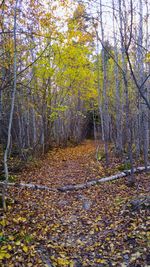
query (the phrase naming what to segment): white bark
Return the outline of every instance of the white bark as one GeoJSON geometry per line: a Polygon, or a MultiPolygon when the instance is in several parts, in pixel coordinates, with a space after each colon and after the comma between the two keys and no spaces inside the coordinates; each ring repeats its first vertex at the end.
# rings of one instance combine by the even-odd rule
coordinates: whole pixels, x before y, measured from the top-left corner
{"type": "MultiPolygon", "coordinates": [[[[139,80],[139,84],[142,84],[144,80],[145,75],[144,74],[144,61],[143,48],[142,50],[143,44],[143,5],[142,0],[140,0],[139,3],[139,26],[138,45],[138,49],[137,53],[138,59],[137,57],[138,64],[139,80]]],[[[148,162],[148,138],[149,140],[148,131],[148,110],[144,102],[144,104],[141,103],[141,131],[143,142],[143,148],[144,160],[145,168],[147,168],[148,162]]],[[[147,90],[144,89],[146,88],[141,88],[145,97],[147,98],[148,94],[147,95],[147,90]]]]}
{"type": "Polygon", "coordinates": [[[115,7],[114,0],[112,0],[113,14],[113,30],[114,46],[115,60],[114,65],[115,63],[114,72],[115,78],[116,96],[116,133],[116,141],[117,151],[119,154],[121,153],[123,149],[122,142],[122,116],[121,111],[122,113],[121,106],[121,100],[120,89],[119,72],[118,66],[115,62],[119,63],[118,62],[118,54],[117,41],[115,29],[115,7]]]}
{"type": "Polygon", "coordinates": [[[99,52],[99,46],[98,33],[97,35],[97,84],[98,98],[99,114],[100,115],[101,125],[102,137],[102,141],[104,141],[104,122],[103,115],[102,102],[101,98],[100,85],[100,64],[99,55],[100,57],[99,52]]]}
{"type": "MultiPolygon", "coordinates": [[[[85,183],[74,185],[68,185],[56,188],[51,188],[47,186],[34,184],[19,183],[8,183],[8,186],[13,186],[25,188],[39,190],[44,190],[56,192],[59,191],[63,192],[77,190],[81,190],[104,182],[108,182],[123,178],[124,178],[130,175],[132,171],[135,173],[142,173],[146,171],[145,169],[145,167],[141,166],[140,167],[134,168],[132,169],[134,170],[125,170],[122,172],[117,173],[117,174],[106,177],[101,178],[92,180],[85,183]]],[[[4,182],[0,182],[0,185],[4,186],[4,182]]],[[[148,166],[147,169],[147,171],[150,171],[150,166],[148,166]]]]}
{"type": "Polygon", "coordinates": [[[9,120],[8,131],[7,143],[4,155],[4,162],[5,180],[5,188],[3,192],[3,207],[6,212],[5,192],[7,187],[7,186],[9,174],[8,173],[8,162],[7,164],[9,149],[10,149],[11,137],[12,124],[13,118],[14,109],[15,97],[16,92],[17,74],[17,49],[16,36],[17,18],[17,8],[18,0],[16,0],[14,10],[14,25],[13,29],[14,43],[14,63],[13,72],[14,76],[13,85],[12,94],[11,103],[11,107],[9,120]]]}

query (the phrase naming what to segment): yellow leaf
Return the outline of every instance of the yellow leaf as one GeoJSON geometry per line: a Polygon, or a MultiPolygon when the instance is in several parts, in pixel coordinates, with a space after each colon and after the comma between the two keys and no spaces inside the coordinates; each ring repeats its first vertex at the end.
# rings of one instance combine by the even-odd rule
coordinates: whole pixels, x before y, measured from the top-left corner
{"type": "Polygon", "coordinates": [[[50,258],[53,260],[55,260],[55,257],[52,255],[50,258]]]}
{"type": "Polygon", "coordinates": [[[14,240],[14,236],[9,236],[9,240],[13,241],[14,240]]]}
{"type": "Polygon", "coordinates": [[[101,220],[101,216],[98,216],[95,220],[95,222],[97,222],[101,220]]]}
{"type": "Polygon", "coordinates": [[[9,253],[5,253],[5,258],[9,259],[11,256],[9,253]]]}
{"type": "Polygon", "coordinates": [[[69,267],[74,267],[74,262],[72,260],[69,265],[69,267]]]}
{"type": "Polygon", "coordinates": [[[7,259],[8,259],[12,256],[10,254],[5,251],[0,251],[0,260],[7,259]]]}
{"type": "MultiPolygon", "coordinates": [[[[96,247],[100,246],[100,242],[96,242],[95,244],[94,242],[94,247],[96,247]]],[[[100,251],[100,250],[99,249],[99,251],[100,251]]]]}
{"type": "Polygon", "coordinates": [[[3,251],[7,249],[7,246],[5,245],[1,247],[1,251],[3,251]]]}
{"type": "Polygon", "coordinates": [[[13,222],[18,223],[22,222],[26,222],[26,218],[24,217],[17,217],[19,218],[15,218],[14,217],[13,222]]]}
{"type": "Polygon", "coordinates": [[[77,242],[77,244],[81,245],[85,244],[79,239],[75,242],[77,242]]]}
{"type": "Polygon", "coordinates": [[[0,221],[0,223],[2,226],[6,226],[6,221],[4,219],[0,221]]]}
{"type": "Polygon", "coordinates": [[[64,252],[60,252],[59,254],[61,257],[62,258],[66,258],[66,254],[64,252]]]}
{"type": "Polygon", "coordinates": [[[21,243],[19,240],[15,242],[15,243],[18,247],[21,243]]]}
{"type": "Polygon", "coordinates": [[[62,258],[58,258],[57,261],[57,263],[61,266],[68,266],[69,262],[67,259],[62,258]]]}
{"type": "Polygon", "coordinates": [[[103,259],[97,259],[96,262],[99,263],[105,263],[107,262],[103,259]]]}
{"type": "Polygon", "coordinates": [[[23,247],[24,248],[22,248],[25,253],[29,252],[28,251],[28,248],[25,244],[23,247]]]}
{"type": "Polygon", "coordinates": [[[10,245],[8,245],[8,250],[12,250],[12,246],[10,245]]]}
{"type": "Polygon", "coordinates": [[[4,257],[3,253],[0,253],[0,260],[3,260],[4,258],[4,257]]]}

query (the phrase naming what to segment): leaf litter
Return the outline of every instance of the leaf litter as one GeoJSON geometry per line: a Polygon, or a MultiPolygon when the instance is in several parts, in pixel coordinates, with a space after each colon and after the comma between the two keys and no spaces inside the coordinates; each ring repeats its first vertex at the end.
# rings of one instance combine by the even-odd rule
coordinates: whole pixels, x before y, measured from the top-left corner
{"type": "MultiPolygon", "coordinates": [[[[135,209],[131,209],[131,201],[140,197],[148,196],[149,192],[149,174],[136,175],[136,183],[134,187],[128,187],[126,178],[111,182],[100,184],[93,187],[82,190],[62,193],[28,189],[9,188],[9,194],[14,199],[14,203],[9,205],[6,215],[1,212],[0,229],[0,266],[19,267],[46,266],[55,267],[74,267],[91,266],[95,267],[106,266],[113,266],[146,267],[150,266],[150,259],[149,248],[150,236],[148,231],[150,224],[150,216],[148,206],[135,209]]],[[[55,188],[61,185],[74,184],[88,181],[91,179],[113,173],[118,167],[119,161],[114,158],[110,167],[107,170],[102,163],[95,160],[95,146],[92,141],[88,141],[76,147],[60,149],[56,149],[50,152],[42,162],[39,162],[39,167],[26,168],[18,177],[18,181],[30,182],[45,185],[49,185],[55,188]]]]}

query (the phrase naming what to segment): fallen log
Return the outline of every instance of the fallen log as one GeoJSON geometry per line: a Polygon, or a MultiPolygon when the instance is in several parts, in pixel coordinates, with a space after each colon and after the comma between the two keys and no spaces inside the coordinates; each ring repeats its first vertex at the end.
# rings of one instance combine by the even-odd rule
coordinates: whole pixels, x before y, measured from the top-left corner
{"type": "MultiPolygon", "coordinates": [[[[122,172],[118,173],[115,175],[110,176],[102,178],[97,179],[84,183],[85,184],[72,185],[64,186],[57,189],[62,192],[69,191],[84,189],[97,184],[104,182],[111,181],[122,178],[129,176],[131,174],[131,170],[125,170],[122,172]]],[[[137,173],[141,173],[145,171],[145,167],[138,167],[133,169],[133,172],[139,174],[137,173]]],[[[147,171],[150,171],[150,166],[148,166],[147,169],[147,171]]]]}
{"type": "MultiPolygon", "coordinates": [[[[36,189],[44,190],[53,191],[57,191],[57,187],[56,189],[54,188],[49,188],[51,187],[41,185],[33,184],[29,183],[31,184],[21,183],[7,183],[7,186],[14,186],[23,188],[36,189]]],[[[1,187],[5,185],[5,182],[0,182],[0,185],[1,187]]]]}
{"type": "MultiPolygon", "coordinates": [[[[131,170],[125,170],[122,172],[120,172],[114,175],[97,179],[92,180],[85,183],[74,185],[68,185],[56,188],[51,188],[47,186],[34,184],[18,183],[7,183],[7,186],[15,186],[25,188],[33,189],[37,189],[51,191],[56,192],[58,191],[63,192],[79,190],[85,189],[100,183],[111,181],[126,177],[130,175],[131,174],[131,170]]],[[[138,167],[133,169],[133,172],[138,174],[146,171],[150,171],[150,165],[149,167],[148,165],[147,170],[145,170],[145,167],[138,167]]],[[[5,182],[0,182],[0,186],[3,187],[5,184],[5,182]]]]}
{"type": "Polygon", "coordinates": [[[69,191],[78,190],[88,188],[91,186],[93,186],[100,183],[114,180],[122,178],[127,176],[129,175],[123,172],[119,173],[118,174],[107,177],[101,178],[95,180],[89,181],[85,183],[81,184],[73,185],[64,186],[57,189],[62,192],[69,191]]]}

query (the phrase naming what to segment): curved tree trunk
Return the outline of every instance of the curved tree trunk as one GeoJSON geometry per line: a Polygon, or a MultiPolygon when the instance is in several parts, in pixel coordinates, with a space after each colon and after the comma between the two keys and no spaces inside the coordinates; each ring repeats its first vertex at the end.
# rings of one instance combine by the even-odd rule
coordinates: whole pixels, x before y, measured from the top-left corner
{"type": "Polygon", "coordinates": [[[17,74],[17,49],[16,36],[17,18],[17,8],[18,0],[16,0],[14,10],[14,27],[13,31],[14,39],[14,64],[13,73],[14,77],[13,84],[12,94],[11,103],[11,107],[9,121],[8,130],[7,143],[4,155],[4,162],[5,180],[5,185],[3,189],[3,207],[6,212],[6,204],[5,197],[7,186],[9,174],[8,173],[8,161],[7,163],[9,150],[10,149],[11,137],[12,124],[13,118],[14,109],[15,97],[16,92],[17,74]]]}

